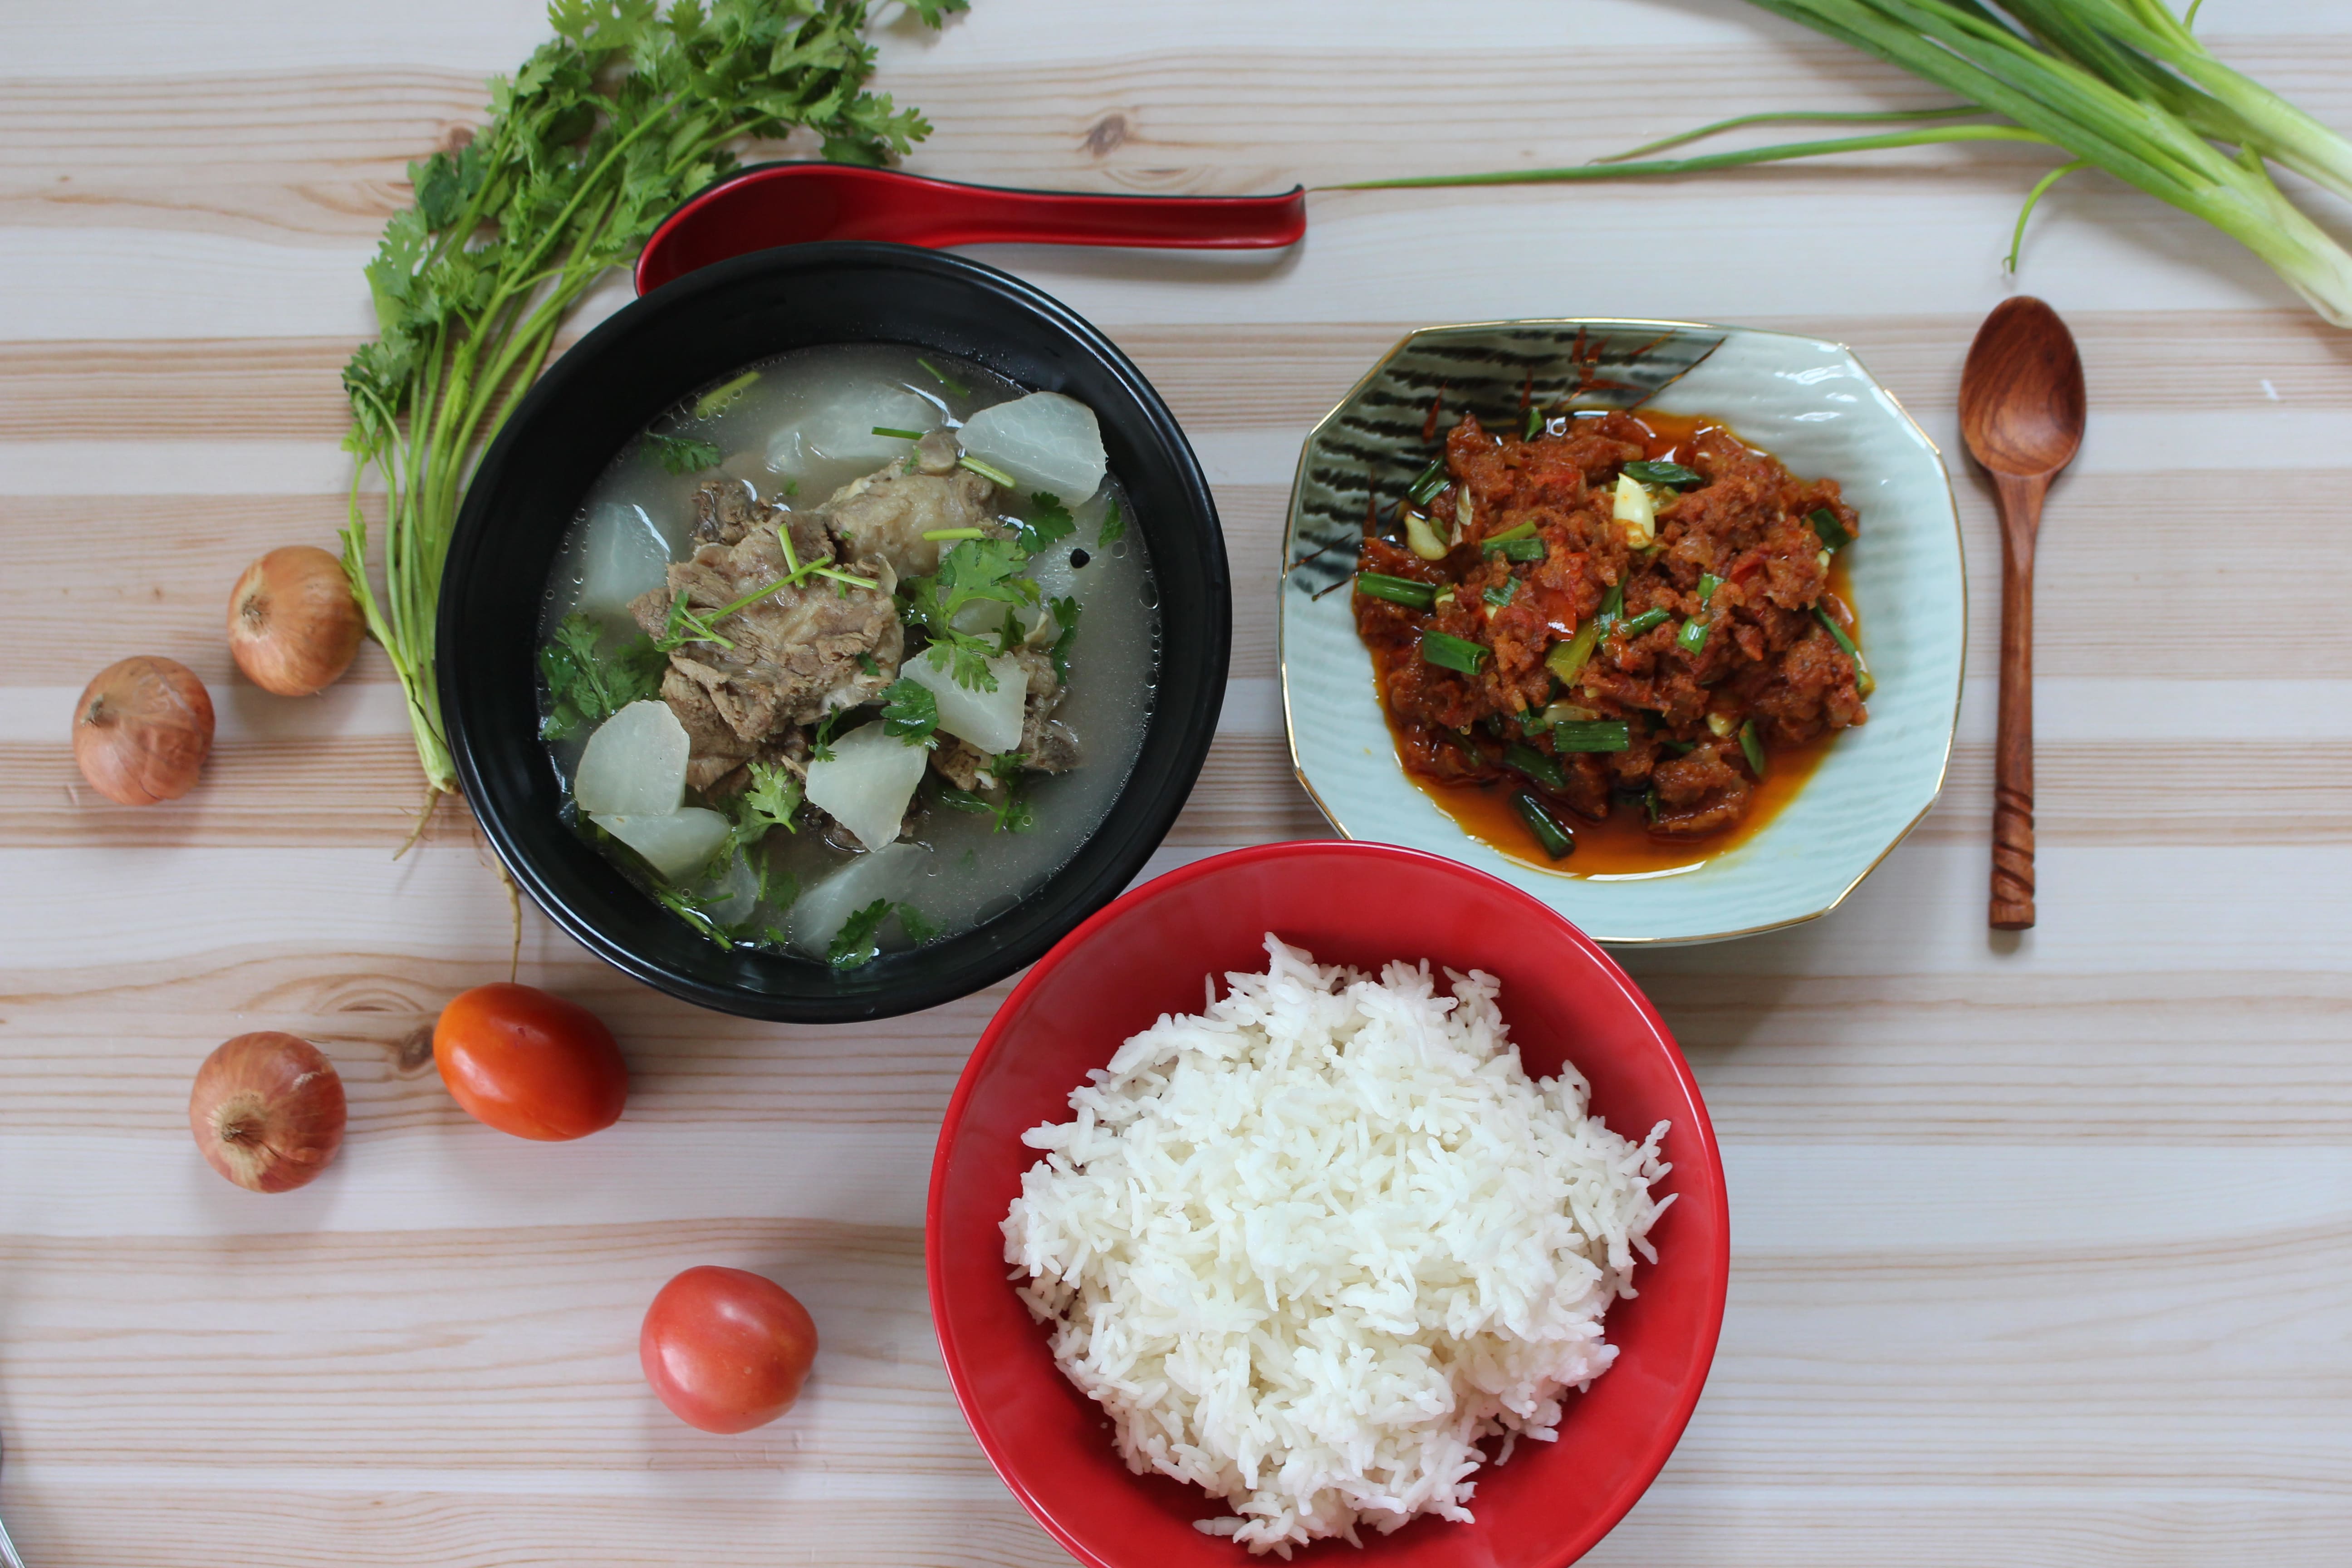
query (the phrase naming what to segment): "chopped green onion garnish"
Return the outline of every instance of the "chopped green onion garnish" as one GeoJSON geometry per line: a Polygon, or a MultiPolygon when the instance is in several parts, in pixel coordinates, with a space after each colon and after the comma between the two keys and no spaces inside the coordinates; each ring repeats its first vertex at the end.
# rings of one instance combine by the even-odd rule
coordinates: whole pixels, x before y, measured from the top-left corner
{"type": "Polygon", "coordinates": [[[1808,521],[1824,547],[1833,552],[1852,542],[1853,535],[1845,530],[1832,511],[1826,508],[1820,508],[1808,514],[1808,521]]]}
{"type": "Polygon", "coordinates": [[[1406,495],[1414,507],[1424,507],[1446,484],[1445,460],[1442,456],[1433,459],[1408,488],[1406,495]]]}
{"type": "Polygon", "coordinates": [[[1667,611],[1654,608],[1624,621],[1620,629],[1626,639],[1636,637],[1664,624],[1671,618],[1667,611]]]}
{"type": "Polygon", "coordinates": [[[1676,645],[1683,652],[1696,657],[1703,652],[1711,623],[1704,619],[1694,618],[1684,623],[1676,637],[1676,645]]]}
{"type": "Polygon", "coordinates": [[[1722,580],[1711,574],[1703,574],[1697,586],[1698,595],[1703,606],[1710,602],[1713,595],[1721,585],[1722,580]]]}
{"type": "Polygon", "coordinates": [[[1455,596],[1455,585],[1449,583],[1437,588],[1433,596],[1433,607],[1441,610],[1450,606],[1454,603],[1455,596]]]}
{"type": "Polygon", "coordinates": [[[1511,803],[1514,810],[1549,858],[1555,860],[1566,858],[1573,852],[1575,846],[1571,832],[1527,791],[1514,793],[1511,803]]]}
{"type": "Polygon", "coordinates": [[[919,358],[917,363],[931,375],[950,393],[961,396],[970,395],[971,388],[959,381],[949,376],[927,359],[919,358]]]}
{"type": "Polygon", "coordinates": [[[1860,650],[1850,636],[1817,605],[1812,611],[1816,618],[1830,633],[1838,646],[1854,663],[1857,677],[1856,682],[1858,693],[1867,699],[1874,690],[1874,679],[1870,675],[1860,650]]]}
{"type": "Polygon", "coordinates": [[[1537,523],[1529,520],[1481,540],[1481,550],[1489,552],[1498,549],[1506,542],[1532,538],[1537,532],[1537,523]]]}
{"type": "Polygon", "coordinates": [[[1740,746],[1753,773],[1760,780],[1766,774],[1766,758],[1755,722],[1751,720],[1743,723],[1738,732],[1740,746]]]}
{"type": "Polygon", "coordinates": [[[1539,538],[1507,539],[1497,545],[1490,543],[1485,548],[1502,554],[1508,560],[1524,563],[1531,563],[1544,560],[1548,552],[1545,543],[1539,538]]]}
{"type": "Polygon", "coordinates": [[[1546,658],[1547,668],[1565,686],[1573,686],[1598,643],[1601,633],[1601,621],[1597,617],[1586,621],[1570,640],[1553,645],[1546,658]]]}
{"type": "Polygon", "coordinates": [[[1704,476],[1682,464],[1661,460],[1645,460],[1626,463],[1621,471],[1641,484],[1670,487],[1679,489],[1698,486],[1706,482],[1704,476]]]}
{"type": "Polygon", "coordinates": [[[1598,635],[1605,636],[1612,626],[1622,615],[1623,598],[1623,584],[1622,581],[1609,587],[1594,620],[1598,635]]]}
{"type": "Polygon", "coordinates": [[[1488,605],[1496,608],[1507,606],[1514,597],[1518,584],[1516,578],[1506,578],[1502,583],[1486,589],[1482,597],[1488,605]]]}
{"type": "Polygon", "coordinates": [[[1571,721],[1591,721],[1602,717],[1597,710],[1578,703],[1563,700],[1549,703],[1543,711],[1542,717],[1547,726],[1571,721]]]}
{"type": "Polygon", "coordinates": [[[1433,605],[1435,591],[1432,585],[1390,575],[1362,572],[1356,579],[1357,590],[1366,595],[1416,609],[1426,610],[1433,605]]]}
{"type": "Polygon", "coordinates": [[[1523,439],[1533,440],[1544,430],[1546,422],[1540,409],[1531,404],[1526,411],[1523,439]]]}
{"type": "Polygon", "coordinates": [[[1696,749],[1696,742],[1669,739],[1661,739],[1658,742],[1662,749],[1665,750],[1676,756],[1687,755],[1696,749]]]}
{"type": "Polygon", "coordinates": [[[981,539],[986,537],[985,530],[976,527],[961,527],[926,531],[919,536],[926,541],[954,541],[981,539]]]}
{"type": "Polygon", "coordinates": [[[1423,633],[1420,647],[1421,656],[1424,662],[1462,673],[1475,675],[1489,650],[1477,643],[1435,630],[1427,630],[1423,633]]]}
{"type": "Polygon", "coordinates": [[[922,433],[901,428],[882,426],[872,426],[872,434],[885,437],[910,440],[920,440],[922,433]]]}
{"type": "Polygon", "coordinates": [[[1018,489],[1018,483],[1012,476],[988,464],[967,454],[959,458],[960,466],[979,474],[1002,487],[1009,489],[1018,489]]]}
{"type": "Polygon", "coordinates": [[[1556,722],[1549,732],[1555,752],[1612,752],[1627,750],[1630,745],[1630,723],[1624,720],[1556,722]]]}
{"type": "Polygon", "coordinates": [[[1563,791],[1569,786],[1566,775],[1557,760],[1526,745],[1513,744],[1507,748],[1504,760],[1507,765],[1554,791],[1563,791]]]}

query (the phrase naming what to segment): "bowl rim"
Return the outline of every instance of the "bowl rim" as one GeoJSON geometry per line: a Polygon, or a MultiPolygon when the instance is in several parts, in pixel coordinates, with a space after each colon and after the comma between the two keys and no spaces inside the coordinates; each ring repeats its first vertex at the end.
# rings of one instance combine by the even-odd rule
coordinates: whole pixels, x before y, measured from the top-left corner
{"type": "MultiPolygon", "coordinates": [[[[1948,500],[1959,571],[1959,644],[1949,727],[1943,735],[1935,784],[1914,816],[1897,830],[1872,860],[1818,908],[1759,924],[1728,931],[1672,935],[1593,935],[1590,939],[1610,947],[1664,947],[1703,944],[1763,934],[1817,920],[1835,910],[1887,859],[1936,807],[1948,782],[1967,674],[1969,611],[1965,531],[1950,467],[1941,446],[1853,348],[1844,341],[1774,329],[1646,317],[1568,316],[1515,318],[1423,324],[1407,331],[1367,369],[1311,427],[1302,441],[1282,536],[1283,563],[1276,579],[1276,670],[1283,703],[1285,739],[1294,777],[1336,832],[1348,841],[1363,843],[1317,788],[1301,760],[1293,710],[1283,596],[1292,568],[1293,531],[1314,441],[1370,386],[1386,365],[1417,339],[1431,333],[1525,328],[1600,327],[1643,329],[1781,339],[1829,348],[1844,354],[1910,427],[1937,460],[1948,500]]],[[[1670,386],[1700,367],[1696,363],[1673,377],[1670,386]]]]}
{"type": "Polygon", "coordinates": [[[932,966],[893,977],[886,988],[856,992],[772,992],[699,978],[646,955],[581,914],[550,882],[485,784],[480,749],[494,742],[477,731],[458,649],[471,599],[469,566],[488,545],[495,493],[517,482],[515,446],[544,410],[602,373],[600,351],[709,297],[757,287],[762,280],[821,268],[887,268],[911,283],[931,279],[974,288],[1026,314],[1107,368],[1141,411],[1141,435],[1162,448],[1177,481],[1167,511],[1206,520],[1197,542],[1210,615],[1187,632],[1205,671],[1192,701],[1172,705],[1161,679],[1151,724],[1164,717],[1176,743],[1161,767],[1147,773],[1150,738],[1113,805],[1136,797],[1118,844],[1095,848],[1119,812],[1109,813],[1044,885],[1048,889],[1094,855],[1111,854],[1086,876],[1076,905],[1110,903],[1141,872],[1181,813],[1213,743],[1231,666],[1231,567],[1212,487],[1173,410],[1132,359],[1075,309],[1027,280],[968,257],[889,242],[840,240],[774,247],[714,262],[622,306],[552,362],[503,422],[469,479],[447,549],[435,625],[438,647],[436,693],[462,796],[503,868],[557,926],[592,953],[632,978],[701,1007],[769,1021],[815,1024],[867,1022],[933,1007],[984,989],[1037,959],[1060,939],[1038,933],[1018,943],[987,940],[1001,914],[937,945],[940,953],[974,942],[970,957],[950,972],[932,966]]]}
{"type": "Polygon", "coordinates": [[[1048,1533],[1089,1568],[1132,1568],[1104,1558],[1055,1519],[1020,1477],[1010,1446],[992,1429],[968,1384],[946,1300],[941,1236],[950,1152],[982,1072],[1010,1028],[1010,1020],[1047,976],[1129,910],[1234,867],[1336,850],[1351,856],[1424,865],[1476,884],[1550,924],[1573,947],[1580,947],[1636,1010],[1693,1108],[1692,1149],[1675,1157],[1677,1176],[1696,1165],[1723,1220],[1705,1264],[1713,1287],[1706,1295],[1698,1334],[1699,1352],[1636,1467],[1639,1479],[1626,1482],[1593,1516],[1588,1527],[1543,1561],[1547,1568],[1567,1568],[1605,1537],[1654,1484],[1685,1432],[1712,1372],[1727,1308],[1730,1267],[1730,1209],[1721,1148],[1700,1087],[1675,1036],[1644,992],[1603,947],[1560,911],[1515,885],[1449,857],[1413,847],[1344,837],[1284,840],[1209,855],[1127,891],[1068,932],[1006,995],[970,1054],[941,1119],[926,1198],[924,1253],[929,1302],[934,1331],[957,1405],[1000,1479],[1048,1533]]]}

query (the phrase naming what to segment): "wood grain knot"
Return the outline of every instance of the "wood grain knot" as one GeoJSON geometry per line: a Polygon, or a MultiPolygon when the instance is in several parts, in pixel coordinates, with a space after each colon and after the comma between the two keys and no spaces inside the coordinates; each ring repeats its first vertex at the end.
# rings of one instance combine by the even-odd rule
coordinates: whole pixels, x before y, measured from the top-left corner
{"type": "Polygon", "coordinates": [[[419,1027],[402,1038],[394,1047],[394,1071],[402,1078],[420,1077],[434,1062],[434,1026],[428,1025],[419,1027]]]}
{"type": "Polygon", "coordinates": [[[1098,158],[1106,156],[1129,140],[1130,133],[1128,121],[1123,113],[1114,112],[1101,118],[1087,130],[1084,139],[1086,147],[1092,155],[1098,158]]]}

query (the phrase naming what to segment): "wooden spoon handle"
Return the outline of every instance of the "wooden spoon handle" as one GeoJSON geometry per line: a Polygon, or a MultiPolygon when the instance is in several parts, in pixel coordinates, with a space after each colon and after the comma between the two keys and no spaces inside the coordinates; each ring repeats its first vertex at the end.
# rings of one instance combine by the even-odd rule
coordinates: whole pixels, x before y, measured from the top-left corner
{"type": "Polygon", "coordinates": [[[2020,479],[2003,476],[1996,479],[2003,523],[2002,613],[1990,924],[1994,930],[2022,931],[2035,925],[2032,723],[2032,602],[2035,540],[2046,479],[2020,479]]]}

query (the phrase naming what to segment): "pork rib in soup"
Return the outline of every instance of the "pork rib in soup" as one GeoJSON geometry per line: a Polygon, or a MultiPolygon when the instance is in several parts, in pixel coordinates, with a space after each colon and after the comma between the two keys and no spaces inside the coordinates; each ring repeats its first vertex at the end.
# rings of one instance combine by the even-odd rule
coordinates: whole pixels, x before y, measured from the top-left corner
{"type": "Polygon", "coordinates": [[[1013,905],[1064,865],[1110,807],[1139,750],[1156,664],[1158,627],[1148,563],[1088,409],[1060,394],[1030,393],[975,364],[898,348],[803,350],[754,367],[675,408],[625,450],[590,492],[551,581],[541,651],[543,730],[576,826],[659,900],[714,942],[783,950],[844,965],[973,927],[1013,905]]]}

